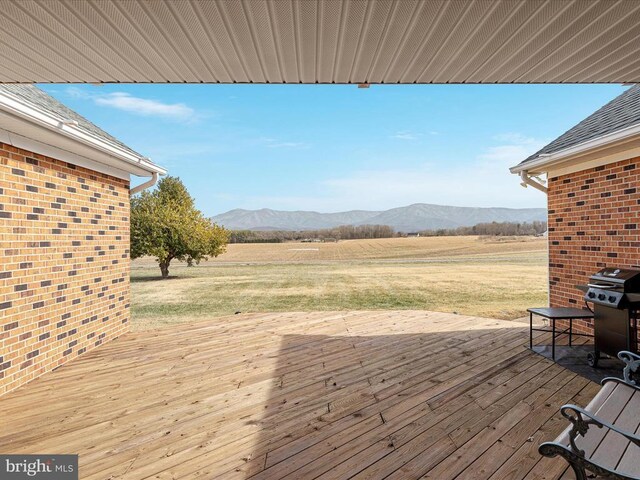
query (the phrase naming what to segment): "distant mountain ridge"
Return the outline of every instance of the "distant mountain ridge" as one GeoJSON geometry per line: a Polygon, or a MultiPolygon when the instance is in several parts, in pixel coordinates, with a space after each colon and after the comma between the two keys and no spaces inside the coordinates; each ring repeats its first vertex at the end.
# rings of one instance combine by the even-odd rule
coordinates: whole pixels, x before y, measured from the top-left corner
{"type": "Polygon", "coordinates": [[[398,231],[408,232],[444,228],[453,228],[489,222],[527,222],[547,220],[547,210],[543,208],[528,208],[522,209],[496,208],[460,207],[418,203],[382,211],[355,210],[335,213],[322,213],[311,211],[283,211],[267,209],[253,210],[235,209],[212,217],[213,221],[232,230],[291,230],[295,231],[331,228],[342,225],[387,225],[398,231]]]}

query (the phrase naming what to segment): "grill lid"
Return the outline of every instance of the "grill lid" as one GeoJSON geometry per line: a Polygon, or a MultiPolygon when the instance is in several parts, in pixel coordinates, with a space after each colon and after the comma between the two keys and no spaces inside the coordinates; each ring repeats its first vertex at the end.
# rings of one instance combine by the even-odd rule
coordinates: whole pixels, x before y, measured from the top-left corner
{"type": "Polygon", "coordinates": [[[640,292],[640,270],[616,268],[617,267],[607,267],[594,274],[590,278],[590,282],[602,285],[608,285],[618,289],[621,288],[626,292],[640,292]]]}

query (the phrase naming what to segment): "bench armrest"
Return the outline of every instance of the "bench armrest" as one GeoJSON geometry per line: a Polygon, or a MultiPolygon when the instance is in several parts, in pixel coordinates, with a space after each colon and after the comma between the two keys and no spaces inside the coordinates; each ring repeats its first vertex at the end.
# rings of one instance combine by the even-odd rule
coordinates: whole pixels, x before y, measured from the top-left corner
{"type": "Polygon", "coordinates": [[[593,414],[580,407],[570,404],[561,407],[561,414],[572,423],[572,427],[569,436],[570,447],[573,453],[584,456],[585,452],[576,447],[575,440],[578,434],[584,437],[590,425],[594,425],[600,428],[605,427],[621,435],[631,442],[640,447],[640,436],[634,434],[623,430],[610,423],[600,419],[593,414]]]}
{"type": "Polygon", "coordinates": [[[626,364],[623,370],[623,376],[626,383],[636,386],[640,386],[638,382],[635,380],[635,376],[640,374],[640,356],[632,352],[626,351],[622,351],[618,353],[618,358],[626,364]]]}

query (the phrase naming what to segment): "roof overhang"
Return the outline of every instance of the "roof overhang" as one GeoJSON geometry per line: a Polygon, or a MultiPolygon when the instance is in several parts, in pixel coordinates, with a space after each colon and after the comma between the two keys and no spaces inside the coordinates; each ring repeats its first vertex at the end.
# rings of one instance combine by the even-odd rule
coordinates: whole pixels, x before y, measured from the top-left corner
{"type": "Polygon", "coordinates": [[[541,156],[510,168],[511,173],[518,174],[525,172],[532,175],[546,174],[550,176],[555,176],[588,169],[635,157],[640,157],[640,124],[637,124],[552,153],[541,156]]]}
{"type": "Polygon", "coordinates": [[[493,0],[461,1],[439,0],[303,0],[197,0],[167,1],[93,0],[48,0],[30,1],[0,0],[3,22],[0,31],[0,83],[32,82],[279,83],[367,83],[371,84],[460,83],[549,83],[640,82],[640,2],[600,0],[493,0]]]}
{"type": "Polygon", "coordinates": [[[129,178],[130,173],[137,176],[150,176],[154,174],[165,174],[166,170],[154,164],[147,158],[135,155],[116,144],[99,137],[79,128],[71,122],[64,122],[48,113],[22,101],[18,98],[6,93],[0,93],[0,141],[24,149],[121,178],[129,178]]]}

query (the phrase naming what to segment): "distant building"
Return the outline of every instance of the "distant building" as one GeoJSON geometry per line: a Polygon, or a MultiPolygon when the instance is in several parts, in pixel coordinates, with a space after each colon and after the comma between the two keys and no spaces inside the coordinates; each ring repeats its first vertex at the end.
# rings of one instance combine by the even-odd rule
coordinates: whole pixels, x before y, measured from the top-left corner
{"type": "Polygon", "coordinates": [[[406,234],[406,237],[420,237],[420,233],[418,232],[411,232],[406,234]]]}

